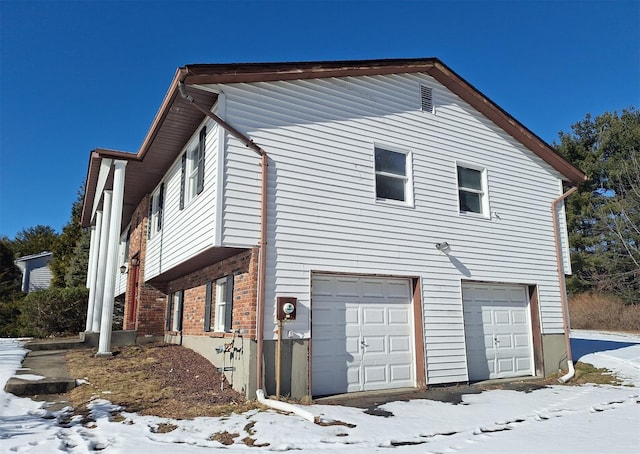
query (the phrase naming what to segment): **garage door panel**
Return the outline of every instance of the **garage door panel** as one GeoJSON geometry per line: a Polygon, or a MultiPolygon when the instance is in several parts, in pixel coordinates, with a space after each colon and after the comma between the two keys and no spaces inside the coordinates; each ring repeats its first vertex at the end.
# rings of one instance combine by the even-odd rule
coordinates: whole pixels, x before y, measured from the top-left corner
{"type": "Polygon", "coordinates": [[[497,363],[498,369],[498,374],[504,374],[513,373],[515,370],[514,363],[514,359],[512,358],[501,358],[503,359],[498,359],[497,363]]]}
{"type": "Polygon", "coordinates": [[[403,381],[408,382],[412,379],[411,375],[412,371],[411,368],[405,365],[390,365],[389,369],[390,371],[390,376],[392,381],[397,382],[403,381]]]}
{"type": "MultiPolygon", "coordinates": [[[[340,388],[336,392],[351,392],[358,391],[362,381],[360,375],[360,366],[352,366],[347,368],[347,385],[344,389],[340,388]]],[[[335,371],[333,377],[329,377],[329,381],[335,380],[335,371]]],[[[330,394],[334,391],[331,391],[325,394],[330,394]]],[[[329,390],[330,388],[330,382],[329,384],[329,390]]]]}
{"type": "MultiPolygon", "coordinates": [[[[360,350],[360,343],[358,337],[350,337],[346,339],[346,352],[352,355],[358,355],[360,350]]],[[[339,345],[340,338],[335,338],[337,339],[332,340],[332,343],[339,345]]],[[[314,353],[315,351],[315,341],[314,343],[314,353]]]]}
{"type": "Polygon", "coordinates": [[[389,348],[388,350],[390,354],[397,353],[407,353],[411,352],[411,338],[407,336],[389,336],[389,348]]]}
{"type": "Polygon", "coordinates": [[[400,280],[396,281],[390,281],[388,284],[388,298],[397,298],[402,301],[406,301],[406,300],[411,298],[411,288],[408,280],[400,280]]]}
{"type": "Polygon", "coordinates": [[[347,326],[354,325],[359,325],[360,321],[360,315],[357,307],[351,306],[344,308],[339,308],[335,309],[336,312],[344,315],[336,317],[334,321],[335,325],[341,325],[345,322],[347,326]]]}
{"type": "Polygon", "coordinates": [[[528,319],[527,315],[525,311],[514,311],[513,314],[513,324],[521,324],[523,325],[528,324],[528,319]]]}
{"type": "Polygon", "coordinates": [[[388,311],[388,324],[392,325],[397,324],[404,326],[408,325],[410,321],[410,317],[409,310],[405,309],[389,308],[388,311]]]}
{"type": "MultiPolygon", "coordinates": [[[[494,338],[494,348],[498,350],[511,349],[513,348],[512,339],[510,332],[509,334],[496,334],[494,338]]],[[[486,344],[489,345],[491,344],[486,344]]]]}
{"type": "Polygon", "coordinates": [[[531,346],[531,342],[529,338],[526,334],[517,334],[515,335],[514,336],[514,346],[517,347],[528,348],[531,346]]]}
{"type": "Polygon", "coordinates": [[[527,371],[531,369],[532,368],[532,364],[529,358],[528,357],[525,357],[521,358],[516,358],[516,370],[519,371],[527,371]]]}
{"type": "Polygon", "coordinates": [[[387,372],[387,365],[371,365],[364,367],[364,377],[365,381],[364,386],[364,390],[377,389],[381,386],[387,385],[389,382],[387,372]]]}
{"type": "MultiPolygon", "coordinates": [[[[335,290],[335,296],[340,297],[351,297],[358,298],[358,280],[354,278],[339,277],[335,278],[335,282],[334,286],[335,290]]],[[[315,287],[314,292],[315,294],[315,287]]]]}
{"type": "Polygon", "coordinates": [[[497,310],[495,311],[494,312],[494,323],[497,325],[503,324],[508,325],[512,324],[511,323],[511,319],[510,312],[507,310],[497,310]]]}
{"type": "Polygon", "coordinates": [[[378,279],[362,279],[362,297],[367,298],[374,298],[376,299],[385,297],[384,292],[384,282],[378,279]]]}
{"type": "Polygon", "coordinates": [[[363,319],[363,323],[368,326],[375,325],[386,325],[385,316],[385,307],[362,307],[363,319]]]}
{"type": "Polygon", "coordinates": [[[383,336],[376,336],[378,337],[370,336],[364,336],[363,340],[365,344],[364,349],[366,353],[365,354],[383,353],[387,353],[386,346],[386,338],[383,336]]]}
{"type": "Polygon", "coordinates": [[[316,395],[377,389],[385,389],[414,386],[415,381],[413,328],[410,283],[408,279],[321,276],[321,293],[316,293],[316,276],[312,288],[312,394],[316,395]],[[334,343],[333,352],[343,354],[332,363],[329,353],[331,349],[322,343],[334,343]],[[322,315],[316,317],[316,308],[321,308],[322,315]],[[330,369],[331,373],[317,370],[330,369]],[[325,315],[328,310],[332,315],[325,315]],[[317,341],[321,347],[316,348],[317,341]]]}

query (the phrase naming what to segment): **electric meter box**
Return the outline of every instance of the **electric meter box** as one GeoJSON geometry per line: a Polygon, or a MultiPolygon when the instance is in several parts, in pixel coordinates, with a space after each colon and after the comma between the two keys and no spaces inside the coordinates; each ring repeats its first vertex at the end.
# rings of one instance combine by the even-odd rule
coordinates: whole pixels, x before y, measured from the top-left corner
{"type": "Polygon", "coordinates": [[[297,298],[293,297],[277,297],[277,320],[281,320],[285,321],[290,320],[295,320],[296,316],[297,298]]]}

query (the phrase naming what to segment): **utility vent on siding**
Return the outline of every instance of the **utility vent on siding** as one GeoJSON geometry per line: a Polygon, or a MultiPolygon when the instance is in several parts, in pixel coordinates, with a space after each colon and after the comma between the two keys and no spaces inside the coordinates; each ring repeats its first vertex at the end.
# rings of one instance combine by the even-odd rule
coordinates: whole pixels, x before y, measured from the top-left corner
{"type": "Polygon", "coordinates": [[[433,99],[432,88],[427,86],[422,85],[420,86],[421,102],[421,107],[422,111],[426,112],[433,113],[433,99]]]}

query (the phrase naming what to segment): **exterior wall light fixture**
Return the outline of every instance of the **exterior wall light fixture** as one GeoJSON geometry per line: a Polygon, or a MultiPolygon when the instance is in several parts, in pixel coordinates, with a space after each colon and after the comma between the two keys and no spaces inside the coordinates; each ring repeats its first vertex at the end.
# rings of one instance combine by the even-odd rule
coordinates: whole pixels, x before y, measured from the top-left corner
{"type": "Polygon", "coordinates": [[[125,274],[127,271],[127,267],[124,263],[120,268],[120,272],[121,274],[125,274]]]}
{"type": "Polygon", "coordinates": [[[445,253],[446,255],[449,251],[450,253],[451,248],[448,242],[444,241],[446,242],[440,242],[435,244],[435,248],[441,252],[445,253]]]}

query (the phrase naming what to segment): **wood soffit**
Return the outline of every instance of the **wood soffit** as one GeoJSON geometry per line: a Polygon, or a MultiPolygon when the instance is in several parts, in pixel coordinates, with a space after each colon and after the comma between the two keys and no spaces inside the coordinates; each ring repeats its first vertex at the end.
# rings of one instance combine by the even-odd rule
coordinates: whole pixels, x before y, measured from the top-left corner
{"type": "MultiPolygon", "coordinates": [[[[549,145],[436,58],[402,59],[308,62],[210,64],[194,64],[179,68],[138,152],[132,153],[102,149],[93,150],[90,157],[81,225],[89,226],[96,183],[102,158],[128,160],[126,171],[125,203],[123,211],[123,228],[128,223],[135,208],[146,195],[151,192],[204,118],[203,114],[191,106],[179,94],[177,84],[181,81],[188,85],[246,83],[282,80],[298,80],[318,78],[367,76],[401,73],[427,73],[484,115],[563,175],[568,180],[575,183],[587,180],[587,176],[561,156],[549,145]]],[[[217,94],[189,88],[189,92],[201,106],[213,107],[217,98],[217,94]]],[[[111,187],[111,175],[106,188],[111,187]]]]}

